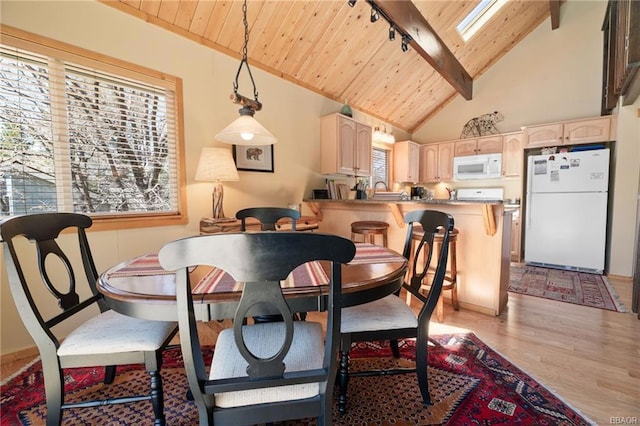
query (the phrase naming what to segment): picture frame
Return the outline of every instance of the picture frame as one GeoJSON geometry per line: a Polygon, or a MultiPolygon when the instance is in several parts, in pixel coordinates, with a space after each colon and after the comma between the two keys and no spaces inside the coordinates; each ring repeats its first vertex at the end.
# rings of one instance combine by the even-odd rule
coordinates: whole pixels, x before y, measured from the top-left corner
{"type": "Polygon", "coordinates": [[[273,145],[233,145],[232,153],[237,170],[242,171],[251,171],[273,173],[274,171],[274,152],[273,145]]]}

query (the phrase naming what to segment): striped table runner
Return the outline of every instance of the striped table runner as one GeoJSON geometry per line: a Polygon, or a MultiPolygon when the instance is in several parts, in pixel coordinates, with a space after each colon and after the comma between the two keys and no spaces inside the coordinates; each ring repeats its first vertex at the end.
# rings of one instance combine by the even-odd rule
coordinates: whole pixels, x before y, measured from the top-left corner
{"type": "Polygon", "coordinates": [[[406,260],[403,256],[395,253],[396,252],[391,252],[384,247],[367,243],[356,243],[356,253],[354,259],[348,265],[352,265],[374,263],[401,262],[406,260]]]}
{"type": "Polygon", "coordinates": [[[158,256],[157,254],[147,254],[137,258],[129,264],[123,267],[108,273],[108,277],[129,277],[140,276],[165,275],[174,274],[174,271],[165,270],[159,263],[158,256]]]}
{"type": "MultiPolygon", "coordinates": [[[[312,261],[299,266],[291,272],[287,279],[281,282],[282,288],[305,287],[324,285],[330,281],[327,275],[318,261],[312,261]]],[[[148,254],[137,258],[128,265],[108,273],[108,277],[127,277],[161,275],[169,275],[175,272],[163,269],[159,263],[157,254],[148,254]]],[[[197,283],[192,292],[198,294],[216,292],[232,292],[241,290],[243,283],[238,283],[228,274],[218,268],[214,268],[197,283]]],[[[367,243],[357,243],[355,258],[347,265],[353,265],[373,263],[400,262],[406,260],[403,256],[390,252],[383,247],[367,243]]]]}
{"type": "MultiPolygon", "coordinates": [[[[312,261],[299,266],[292,271],[285,281],[281,281],[281,288],[298,288],[316,286],[328,284],[329,280],[325,272],[320,263],[316,261],[312,261]]],[[[227,273],[217,268],[214,268],[198,282],[192,291],[195,294],[201,294],[217,292],[230,292],[241,291],[243,287],[243,282],[237,282],[227,273]]]]}

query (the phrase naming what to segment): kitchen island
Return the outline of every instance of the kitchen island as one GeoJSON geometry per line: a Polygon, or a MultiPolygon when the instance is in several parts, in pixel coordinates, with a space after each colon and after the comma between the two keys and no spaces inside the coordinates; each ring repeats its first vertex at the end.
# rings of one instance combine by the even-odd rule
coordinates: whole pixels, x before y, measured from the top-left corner
{"type": "MultiPolygon", "coordinates": [[[[406,230],[406,226],[402,218],[406,212],[419,209],[431,209],[446,212],[453,216],[456,228],[460,231],[457,244],[458,298],[461,309],[467,309],[491,315],[499,315],[506,308],[508,297],[507,289],[509,283],[511,235],[511,211],[505,211],[502,200],[474,200],[470,201],[433,199],[433,200],[346,200],[329,200],[305,199],[305,203],[317,217],[319,224],[319,231],[350,237],[350,223],[360,220],[375,220],[388,222],[390,226],[388,232],[389,247],[402,253],[406,230]]],[[[445,301],[450,300],[450,292],[444,292],[445,301]]]]}

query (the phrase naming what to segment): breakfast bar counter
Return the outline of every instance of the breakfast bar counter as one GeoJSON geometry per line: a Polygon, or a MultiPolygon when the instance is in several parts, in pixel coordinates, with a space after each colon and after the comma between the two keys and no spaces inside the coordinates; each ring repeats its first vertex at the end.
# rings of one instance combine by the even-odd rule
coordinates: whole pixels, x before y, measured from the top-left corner
{"type": "MultiPolygon", "coordinates": [[[[350,234],[350,224],[355,221],[365,220],[384,221],[390,224],[388,231],[389,247],[402,253],[406,230],[403,218],[408,211],[420,209],[433,209],[451,214],[459,233],[457,246],[458,298],[461,309],[467,309],[491,315],[499,315],[507,306],[510,264],[511,230],[511,210],[505,210],[502,200],[452,200],[444,199],[422,200],[393,200],[377,199],[363,200],[359,199],[337,200],[305,199],[306,205],[318,219],[319,231],[337,234],[349,238],[350,234]]],[[[450,300],[450,292],[443,292],[446,301],[450,300]]]]}

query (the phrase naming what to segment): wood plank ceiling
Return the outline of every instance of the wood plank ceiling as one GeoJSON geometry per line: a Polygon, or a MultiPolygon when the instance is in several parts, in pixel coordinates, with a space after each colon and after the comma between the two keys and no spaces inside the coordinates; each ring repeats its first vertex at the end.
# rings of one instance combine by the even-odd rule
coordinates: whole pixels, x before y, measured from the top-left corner
{"type": "MultiPolygon", "coordinates": [[[[389,41],[389,27],[384,19],[370,23],[371,6],[362,0],[350,7],[346,0],[249,0],[247,10],[250,37],[248,49],[249,64],[342,103],[346,101],[354,108],[382,121],[411,133],[426,122],[456,96],[460,96],[454,87],[436,71],[411,46],[407,52],[401,51],[399,38],[389,41]]],[[[414,5],[472,78],[478,77],[547,18],[558,2],[546,0],[509,0],[487,24],[466,43],[454,28],[477,4],[478,0],[428,1],[413,0],[414,5]]],[[[236,0],[100,0],[105,4],[237,58],[241,58],[243,42],[242,1],[236,0]]],[[[270,101],[261,99],[267,109],[270,101]]]]}

